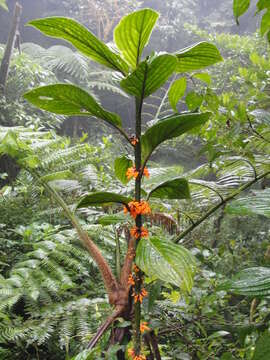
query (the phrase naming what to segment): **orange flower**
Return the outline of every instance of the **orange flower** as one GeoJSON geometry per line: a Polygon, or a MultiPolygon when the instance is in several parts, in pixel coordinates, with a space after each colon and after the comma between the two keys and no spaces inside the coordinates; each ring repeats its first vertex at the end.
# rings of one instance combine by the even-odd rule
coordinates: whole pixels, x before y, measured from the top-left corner
{"type": "Polygon", "coordinates": [[[148,293],[145,288],[142,288],[139,294],[134,293],[132,294],[134,297],[134,301],[136,304],[139,300],[140,303],[142,303],[144,296],[145,298],[148,294],[148,293]]]}
{"type": "Polygon", "coordinates": [[[129,137],[131,138],[129,139],[132,145],[135,146],[137,146],[135,145],[139,142],[138,138],[135,137],[135,136],[131,136],[133,137],[129,137]]]}
{"type": "Polygon", "coordinates": [[[132,201],[128,203],[128,209],[125,205],[124,208],[124,213],[126,213],[129,211],[131,216],[135,219],[136,219],[137,215],[146,215],[151,213],[151,210],[149,205],[148,202],[144,201],[139,202],[137,201],[132,201]]]}
{"type": "Polygon", "coordinates": [[[134,349],[130,348],[132,349],[128,349],[128,354],[132,359],[133,360],[146,360],[146,359],[145,355],[136,355],[134,349]]]}
{"type": "Polygon", "coordinates": [[[136,273],[140,272],[140,270],[136,264],[134,264],[133,267],[133,271],[136,273]]]}
{"type": "Polygon", "coordinates": [[[136,227],[133,227],[130,231],[131,236],[135,237],[136,239],[146,237],[148,237],[149,234],[147,229],[143,227],[139,228],[135,226],[136,227]]]}
{"type": "Polygon", "coordinates": [[[128,179],[129,181],[132,178],[136,179],[138,177],[139,173],[136,169],[137,168],[133,166],[133,167],[128,168],[126,172],[126,176],[128,179]]]}
{"type": "Polygon", "coordinates": [[[147,177],[148,179],[150,175],[148,169],[145,167],[143,171],[143,175],[147,177]]]}
{"type": "Polygon", "coordinates": [[[128,280],[128,285],[134,286],[135,285],[135,281],[132,274],[130,274],[128,280]]]}
{"type": "Polygon", "coordinates": [[[140,325],[140,332],[143,333],[146,331],[148,331],[151,329],[148,327],[148,323],[146,322],[142,322],[140,325]]]}

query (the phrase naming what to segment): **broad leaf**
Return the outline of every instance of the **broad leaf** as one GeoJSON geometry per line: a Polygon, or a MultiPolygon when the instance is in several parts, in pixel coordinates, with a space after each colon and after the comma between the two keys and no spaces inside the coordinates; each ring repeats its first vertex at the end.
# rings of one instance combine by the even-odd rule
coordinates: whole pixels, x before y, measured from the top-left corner
{"type": "Polygon", "coordinates": [[[147,97],[160,88],[168,79],[174,71],[177,63],[177,59],[174,55],[165,54],[157,56],[149,60],[143,61],[133,73],[126,78],[122,80],[120,84],[123,89],[128,93],[137,97],[147,97]]]}
{"type": "Polygon", "coordinates": [[[201,69],[217,63],[223,60],[223,59],[215,45],[207,42],[202,42],[183,49],[176,53],[178,60],[178,64],[176,68],[176,72],[188,72],[201,69]]]}
{"type": "Polygon", "coordinates": [[[226,210],[229,214],[240,215],[262,215],[270,218],[270,189],[264,189],[266,190],[252,191],[252,195],[235,200],[231,204],[227,205],[226,210]]]}
{"type": "Polygon", "coordinates": [[[181,78],[175,81],[174,81],[169,90],[168,96],[171,106],[176,113],[177,111],[177,105],[179,101],[184,95],[186,90],[187,84],[186,78],[181,78]]]}
{"type": "Polygon", "coordinates": [[[270,8],[270,4],[269,0],[259,0],[257,3],[257,7],[258,11],[260,11],[266,8],[270,8]]]}
{"type": "Polygon", "coordinates": [[[159,120],[156,124],[147,130],[141,139],[142,149],[142,155],[143,161],[147,160],[150,156],[152,152],[156,149],[158,145],[165,141],[179,136],[194,128],[206,123],[210,117],[211,113],[207,111],[207,113],[180,114],[176,114],[164,119],[159,120]]]}
{"type": "Polygon", "coordinates": [[[212,84],[211,83],[211,76],[207,73],[199,73],[195,74],[192,76],[202,81],[203,82],[204,82],[208,85],[212,84]]]}
{"type": "Polygon", "coordinates": [[[199,94],[194,91],[192,91],[188,93],[185,100],[188,108],[191,111],[193,111],[199,108],[201,105],[204,99],[202,95],[199,94]]]}
{"type": "Polygon", "coordinates": [[[147,239],[141,239],[137,248],[136,255],[136,264],[150,277],[154,279],[158,279],[175,285],[179,287],[184,291],[190,292],[193,285],[193,278],[195,270],[195,260],[189,251],[183,247],[168,241],[162,240],[157,237],[151,237],[147,239]]]}
{"type": "Polygon", "coordinates": [[[268,9],[268,11],[263,15],[261,23],[261,34],[264,35],[267,33],[270,28],[270,9],[268,9]]]}
{"type": "Polygon", "coordinates": [[[269,331],[267,331],[261,336],[260,336],[256,343],[256,346],[253,358],[251,359],[254,360],[269,360],[270,348],[270,335],[269,331]]]}
{"type": "Polygon", "coordinates": [[[189,185],[187,180],[183,178],[175,178],[177,179],[170,180],[163,183],[159,185],[150,192],[148,197],[150,198],[151,197],[163,199],[188,199],[190,198],[190,194],[189,185]]]}
{"type": "Polygon", "coordinates": [[[95,61],[110,68],[124,73],[128,73],[128,66],[119,55],[111,51],[107,45],[106,45],[92,34],[89,30],[77,22],[75,20],[63,17],[48,17],[48,18],[33,20],[29,22],[29,25],[33,26],[40,30],[43,33],[49,36],[66,40],[74,46],[81,52],[95,61]]]}
{"type": "Polygon", "coordinates": [[[129,180],[127,178],[126,173],[128,168],[132,167],[133,163],[130,159],[124,156],[116,159],[114,163],[114,169],[116,177],[124,184],[127,184],[129,180]]]}
{"type": "Polygon", "coordinates": [[[103,109],[89,93],[82,89],[76,86],[68,84],[56,84],[42,87],[32,90],[24,95],[25,99],[41,109],[58,114],[74,116],[94,116],[103,120],[115,126],[121,126],[121,120],[119,116],[103,109]]]}
{"type": "Polygon", "coordinates": [[[134,70],[137,67],[144,48],[147,44],[149,40],[151,34],[156,22],[159,16],[158,13],[150,9],[144,9],[132,13],[122,18],[120,22],[114,31],[114,40],[117,46],[122,53],[125,59],[134,70]]]}
{"type": "Polygon", "coordinates": [[[236,275],[230,280],[221,285],[218,289],[226,290],[236,294],[244,295],[253,297],[260,296],[268,296],[270,293],[270,268],[260,267],[256,267],[252,268],[249,268],[242,271],[236,275]]]}
{"type": "Polygon", "coordinates": [[[234,15],[236,19],[237,23],[239,23],[238,21],[239,17],[245,13],[248,9],[250,5],[250,0],[234,0],[233,3],[233,9],[234,15]]]}
{"type": "Polygon", "coordinates": [[[77,206],[77,208],[81,208],[91,206],[96,206],[111,203],[118,203],[126,205],[133,199],[114,193],[108,192],[97,192],[85,196],[81,199],[77,206]]]}

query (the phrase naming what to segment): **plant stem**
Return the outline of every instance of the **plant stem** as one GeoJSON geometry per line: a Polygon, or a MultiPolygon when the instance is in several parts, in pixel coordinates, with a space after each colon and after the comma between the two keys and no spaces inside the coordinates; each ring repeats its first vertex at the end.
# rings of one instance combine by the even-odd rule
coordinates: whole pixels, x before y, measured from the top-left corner
{"type": "Polygon", "coordinates": [[[241,193],[253,185],[260,180],[264,178],[270,174],[270,171],[268,171],[259,176],[258,176],[246,184],[243,185],[226,198],[225,198],[219,203],[213,207],[203,216],[195,222],[183,232],[173,240],[175,243],[179,243],[184,237],[190,233],[203,222],[212,215],[220,208],[236,197],[241,193]]]}
{"type": "MultiPolygon", "coordinates": [[[[142,109],[143,97],[140,99],[136,97],[136,138],[139,140],[135,148],[135,166],[137,171],[140,172],[141,166],[141,141],[140,143],[141,135],[141,117],[142,109]]],[[[141,305],[138,300],[135,304],[135,313],[134,344],[134,348],[136,355],[140,355],[141,347],[141,335],[140,331],[141,311],[141,305]]],[[[135,183],[135,200],[139,202],[141,201],[141,176],[137,176],[135,183]]],[[[138,275],[138,280],[135,284],[135,293],[137,294],[141,292],[142,279],[141,272],[138,275]]],[[[138,215],[136,218],[136,227],[140,229],[142,226],[142,216],[138,215]]],[[[140,241],[140,237],[139,237],[136,244],[140,241]]]]}

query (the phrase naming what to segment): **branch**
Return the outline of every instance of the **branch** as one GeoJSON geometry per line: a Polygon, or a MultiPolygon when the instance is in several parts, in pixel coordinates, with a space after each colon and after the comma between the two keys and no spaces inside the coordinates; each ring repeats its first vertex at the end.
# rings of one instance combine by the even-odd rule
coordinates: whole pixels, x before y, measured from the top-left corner
{"type": "Polygon", "coordinates": [[[179,243],[186,235],[190,233],[203,222],[216,212],[217,210],[239,195],[239,194],[247,189],[260,180],[264,178],[270,174],[270,171],[267,172],[257,177],[256,178],[246,184],[242,186],[241,187],[226,198],[225,198],[219,203],[215,206],[210,209],[207,213],[195,222],[183,232],[173,240],[175,243],[179,243]]]}
{"type": "Polygon", "coordinates": [[[108,329],[113,323],[121,314],[123,310],[123,306],[118,306],[113,313],[98,330],[94,337],[93,337],[89,343],[87,348],[90,350],[92,350],[95,346],[99,340],[108,329]]]}
{"type": "Polygon", "coordinates": [[[98,248],[88,235],[86,231],[83,230],[75,214],[70,210],[68,206],[59,194],[49,185],[44,181],[41,180],[39,175],[35,172],[31,171],[34,175],[41,183],[47,191],[51,194],[54,199],[63,210],[66,216],[71,222],[73,226],[76,230],[82,242],[89,252],[92,257],[96,263],[103,278],[104,284],[110,300],[114,292],[118,290],[118,285],[116,280],[109,265],[103,256],[98,248]]]}

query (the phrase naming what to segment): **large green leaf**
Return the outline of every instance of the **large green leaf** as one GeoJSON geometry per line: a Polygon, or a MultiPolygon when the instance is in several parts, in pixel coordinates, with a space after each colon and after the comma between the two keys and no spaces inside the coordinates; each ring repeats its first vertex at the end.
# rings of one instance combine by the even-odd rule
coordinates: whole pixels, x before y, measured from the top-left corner
{"type": "Polygon", "coordinates": [[[123,89],[128,93],[135,96],[139,97],[143,96],[145,98],[150,95],[157,90],[167,81],[174,71],[177,63],[177,58],[173,55],[168,54],[164,54],[142,62],[134,72],[130,74],[127,78],[123,79],[120,84],[123,89]]]}
{"type": "Polygon", "coordinates": [[[119,116],[103,109],[89,93],[82,89],[76,86],[68,84],[54,84],[56,85],[51,85],[40,87],[29,92],[23,95],[27,100],[36,106],[42,109],[53,113],[65,115],[86,116],[93,116],[102,119],[115,126],[121,126],[121,120],[119,116]]]}
{"type": "Polygon", "coordinates": [[[176,68],[176,72],[188,72],[204,68],[217,63],[223,60],[223,59],[215,45],[207,42],[201,42],[196,44],[189,47],[183,49],[177,52],[176,55],[178,59],[178,64],[176,68]]]}
{"type": "Polygon", "coordinates": [[[261,336],[260,336],[256,343],[256,346],[254,354],[252,360],[269,360],[270,348],[270,335],[269,331],[267,331],[261,336]]]}
{"type": "Polygon", "coordinates": [[[257,3],[257,7],[258,11],[262,11],[263,9],[270,8],[270,4],[269,0],[259,0],[257,3]]]}
{"type": "Polygon", "coordinates": [[[159,120],[159,121],[145,132],[141,139],[142,149],[142,155],[143,161],[149,158],[151,154],[156,148],[160,144],[165,141],[181,135],[194,128],[204,124],[210,117],[211,113],[207,112],[207,113],[180,114],[176,114],[164,119],[159,120]]]}
{"type": "Polygon", "coordinates": [[[150,9],[144,9],[132,13],[122,18],[120,22],[114,31],[114,40],[117,46],[121,51],[125,59],[130,65],[134,70],[138,64],[144,48],[148,42],[154,26],[159,16],[158,13],[150,9]]]}
{"type": "Polygon", "coordinates": [[[149,198],[151,197],[163,199],[186,199],[190,198],[190,194],[189,185],[187,180],[183,178],[175,178],[177,179],[170,180],[160,184],[151,191],[148,196],[149,198]]]}
{"type": "Polygon", "coordinates": [[[261,34],[264,35],[270,30],[270,9],[268,9],[268,11],[263,15],[261,23],[261,34]]]}
{"type": "Polygon", "coordinates": [[[1,7],[7,11],[8,11],[8,6],[7,8],[6,0],[0,0],[0,7],[1,7]]]}
{"type": "Polygon", "coordinates": [[[60,171],[49,174],[44,176],[40,178],[41,181],[48,182],[59,180],[72,179],[74,178],[74,174],[69,170],[63,170],[65,171],[60,171]]]}
{"type": "Polygon", "coordinates": [[[231,204],[227,205],[226,210],[229,214],[240,215],[246,216],[247,215],[262,215],[270,218],[270,188],[264,190],[252,191],[252,195],[235,200],[231,204]]]}
{"type": "Polygon", "coordinates": [[[260,296],[268,296],[270,293],[270,268],[262,267],[255,267],[253,268],[249,268],[242,271],[236,275],[230,280],[221,285],[218,289],[226,290],[236,294],[244,295],[253,297],[260,296]]]}
{"type": "Polygon", "coordinates": [[[74,20],[63,17],[47,17],[49,18],[38,19],[30,21],[29,25],[33,26],[40,30],[43,33],[49,36],[66,40],[69,42],[85,55],[97,62],[108,67],[126,74],[128,71],[128,66],[120,56],[109,49],[110,48],[97,38],[83,26],[74,20]]]}
{"type": "Polygon", "coordinates": [[[250,0],[234,0],[233,3],[233,9],[234,15],[236,19],[237,23],[240,16],[244,14],[248,9],[250,5],[250,0]]]}
{"type": "Polygon", "coordinates": [[[189,251],[183,247],[168,241],[162,240],[157,237],[151,237],[147,239],[141,239],[137,248],[136,255],[136,263],[150,278],[157,279],[173,284],[182,288],[182,290],[190,292],[193,285],[193,278],[195,270],[195,260],[189,251]]]}
{"type": "Polygon", "coordinates": [[[118,203],[126,205],[133,199],[114,193],[108,192],[97,192],[85,196],[80,200],[77,206],[77,208],[81,208],[91,206],[96,206],[111,203],[118,203]]]}
{"type": "Polygon", "coordinates": [[[128,179],[126,175],[127,169],[131,167],[132,167],[133,164],[132,160],[131,160],[125,156],[124,156],[116,159],[114,163],[114,169],[116,177],[124,184],[127,184],[129,180],[128,179]]]}
{"type": "Polygon", "coordinates": [[[181,78],[173,82],[169,90],[168,96],[171,106],[176,113],[177,111],[177,105],[179,101],[184,95],[186,90],[187,84],[186,78],[181,78]]]}

